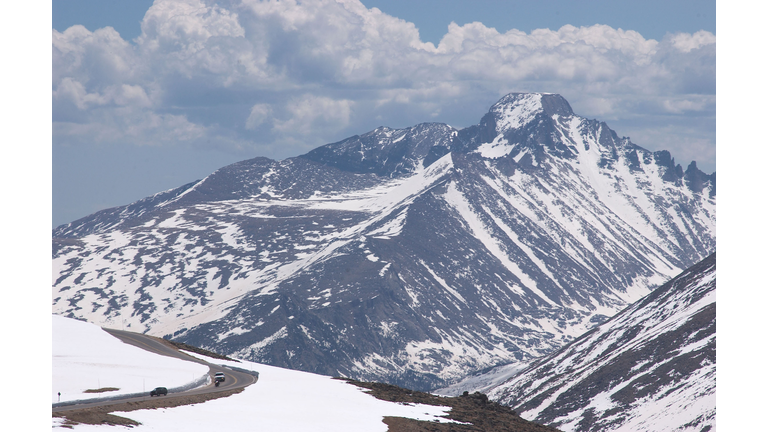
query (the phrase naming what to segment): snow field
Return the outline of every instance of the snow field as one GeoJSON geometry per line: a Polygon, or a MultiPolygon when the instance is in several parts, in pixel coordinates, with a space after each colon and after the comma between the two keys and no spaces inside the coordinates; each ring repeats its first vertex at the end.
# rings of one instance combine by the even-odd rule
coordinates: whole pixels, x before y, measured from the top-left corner
{"type": "Polygon", "coordinates": [[[208,358],[194,353],[189,354],[213,363],[258,371],[259,379],[257,383],[246,388],[242,393],[197,405],[161,410],[135,411],[124,415],[142,423],[138,430],[167,430],[171,427],[177,427],[183,419],[190,419],[188,431],[205,430],[215,430],[225,425],[230,430],[288,431],[361,431],[386,431],[387,427],[382,421],[384,416],[395,416],[427,421],[455,422],[444,418],[450,408],[415,404],[400,404],[378,400],[358,387],[330,377],[286,369],[245,361],[239,363],[208,358]]]}
{"type": "Polygon", "coordinates": [[[61,392],[60,402],[92,399],[147,392],[160,385],[169,388],[179,387],[192,383],[208,374],[209,368],[201,364],[154,354],[123,342],[109,334],[96,325],[60,316],[52,315],[52,404],[59,401],[58,393],[61,392]],[[120,390],[101,393],[83,393],[89,389],[96,389],[114,386],[120,390]]]}

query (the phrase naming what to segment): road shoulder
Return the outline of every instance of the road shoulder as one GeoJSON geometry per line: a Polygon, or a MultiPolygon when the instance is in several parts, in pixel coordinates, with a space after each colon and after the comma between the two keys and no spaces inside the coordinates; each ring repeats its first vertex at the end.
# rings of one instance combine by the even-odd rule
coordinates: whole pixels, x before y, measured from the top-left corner
{"type": "Polygon", "coordinates": [[[146,409],[170,408],[185,405],[189,405],[226,397],[242,392],[244,387],[213,393],[179,396],[169,398],[159,397],[155,399],[122,403],[53,413],[53,417],[64,418],[63,426],[79,424],[101,424],[135,426],[140,424],[132,419],[109,414],[113,412],[127,412],[146,409]]]}

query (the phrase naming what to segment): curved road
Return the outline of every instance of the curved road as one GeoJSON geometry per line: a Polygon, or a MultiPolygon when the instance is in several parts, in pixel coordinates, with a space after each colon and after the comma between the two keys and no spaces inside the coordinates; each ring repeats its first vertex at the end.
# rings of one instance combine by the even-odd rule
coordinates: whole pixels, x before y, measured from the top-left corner
{"type": "MultiPolygon", "coordinates": [[[[236,371],[229,368],[209,363],[203,360],[185,354],[156,338],[142,334],[131,332],[104,328],[104,330],[126,343],[154,353],[189,361],[200,363],[208,366],[211,384],[201,387],[186,391],[174,393],[169,392],[167,396],[159,396],[159,398],[171,398],[181,396],[197,395],[207,393],[214,393],[232,390],[248,386],[256,382],[258,378],[250,373],[236,371]],[[224,372],[226,380],[217,387],[212,383],[215,372],[224,372]]],[[[90,402],[54,407],[52,412],[58,412],[124,403],[154,399],[158,397],[150,397],[148,390],[145,396],[118,398],[102,401],[90,402]]]]}

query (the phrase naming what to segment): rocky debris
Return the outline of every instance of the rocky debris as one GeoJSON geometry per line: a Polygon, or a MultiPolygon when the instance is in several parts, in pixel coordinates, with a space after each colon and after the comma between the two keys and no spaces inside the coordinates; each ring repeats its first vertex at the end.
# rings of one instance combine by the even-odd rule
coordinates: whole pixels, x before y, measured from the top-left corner
{"type": "Polygon", "coordinates": [[[558,430],[553,428],[523,419],[511,408],[489,400],[486,394],[477,392],[470,394],[466,391],[464,395],[457,397],[443,397],[428,393],[401,388],[393,385],[381,383],[364,382],[343,378],[339,378],[359,387],[368,389],[368,393],[379,399],[392,402],[422,404],[437,406],[447,406],[452,408],[447,417],[461,423],[439,423],[395,417],[385,417],[384,421],[389,427],[388,432],[481,432],[552,432],[558,430]]]}

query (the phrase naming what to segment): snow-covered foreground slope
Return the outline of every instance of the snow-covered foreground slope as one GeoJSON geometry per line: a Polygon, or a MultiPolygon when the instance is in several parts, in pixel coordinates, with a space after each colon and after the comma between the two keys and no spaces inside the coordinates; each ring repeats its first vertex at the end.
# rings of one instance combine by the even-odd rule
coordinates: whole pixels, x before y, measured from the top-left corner
{"type": "MultiPolygon", "coordinates": [[[[279,368],[245,361],[239,362],[222,361],[190,353],[211,363],[259,371],[259,381],[238,394],[193,405],[172,408],[112,413],[138,421],[141,425],[131,430],[144,431],[160,431],[181,430],[190,432],[223,430],[234,431],[256,430],[266,432],[342,431],[359,432],[387,431],[387,426],[381,421],[385,415],[440,422],[454,422],[443,417],[449,408],[427,405],[391,403],[377,399],[355,386],[330,377],[279,368]]],[[[54,315],[54,387],[64,388],[62,396],[80,389],[69,377],[79,377],[96,382],[96,376],[100,377],[102,387],[106,383],[128,386],[135,375],[147,377],[147,388],[150,380],[167,385],[174,380],[181,382],[184,374],[190,371],[197,373],[197,369],[185,369],[187,364],[208,370],[200,364],[178,360],[174,370],[164,363],[169,358],[149,353],[125,344],[93,325],[54,315]],[[111,351],[115,355],[105,355],[104,350],[111,351]],[[125,350],[119,345],[124,345],[134,350],[125,350]]],[[[102,430],[115,431],[115,426],[78,424],[73,427],[77,431],[102,430]]],[[[63,419],[53,418],[54,429],[62,428],[63,419]]]]}
{"type": "Polygon", "coordinates": [[[178,430],[193,431],[229,430],[234,431],[256,430],[267,432],[315,431],[342,432],[386,431],[387,427],[382,421],[385,416],[395,416],[427,421],[455,422],[444,417],[447,413],[448,407],[414,404],[400,404],[379,400],[367,394],[360,388],[343,381],[324,376],[274,367],[245,361],[238,363],[205,358],[207,361],[259,371],[259,379],[257,383],[246,388],[242,393],[196,405],[164,409],[135,411],[123,414],[118,412],[112,413],[133,419],[143,424],[137,430],[156,431],[178,430]]]}
{"type": "Polygon", "coordinates": [[[715,317],[716,283],[716,258],[714,253],[616,316],[557,352],[535,363],[528,369],[506,382],[488,391],[489,397],[517,409],[521,417],[554,426],[566,432],[593,431],[659,432],[670,431],[714,431],[716,408],[716,321],[715,317]]]}
{"type": "Polygon", "coordinates": [[[123,342],[93,324],[68,318],[52,315],[52,403],[80,400],[98,399],[107,397],[140,393],[145,394],[157,386],[164,386],[171,389],[188,385],[204,380],[208,373],[208,367],[201,364],[154,354],[123,342]],[[110,387],[118,390],[100,393],[83,393],[87,390],[93,390],[110,387]]]}

